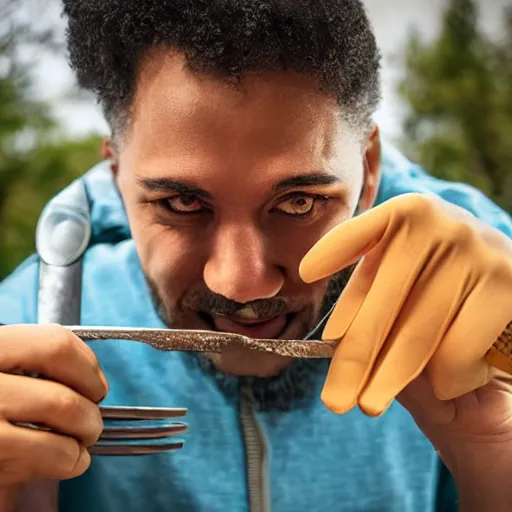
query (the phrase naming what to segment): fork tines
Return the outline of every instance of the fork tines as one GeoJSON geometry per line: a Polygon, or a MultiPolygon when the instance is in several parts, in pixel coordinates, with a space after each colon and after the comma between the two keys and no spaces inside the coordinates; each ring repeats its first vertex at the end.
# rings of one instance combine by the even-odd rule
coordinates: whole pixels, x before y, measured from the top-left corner
{"type": "Polygon", "coordinates": [[[187,414],[187,408],[174,408],[152,407],[117,406],[100,406],[101,415],[103,419],[114,420],[136,421],[141,420],[157,420],[162,419],[182,417],[187,414]]]}
{"type": "Polygon", "coordinates": [[[104,429],[99,441],[93,446],[89,450],[92,455],[141,455],[176,450],[182,448],[185,444],[180,440],[169,440],[170,437],[183,433],[187,430],[187,426],[184,422],[167,421],[172,418],[179,418],[186,415],[187,409],[179,408],[134,407],[116,406],[101,406],[100,410],[105,423],[104,429]]]}

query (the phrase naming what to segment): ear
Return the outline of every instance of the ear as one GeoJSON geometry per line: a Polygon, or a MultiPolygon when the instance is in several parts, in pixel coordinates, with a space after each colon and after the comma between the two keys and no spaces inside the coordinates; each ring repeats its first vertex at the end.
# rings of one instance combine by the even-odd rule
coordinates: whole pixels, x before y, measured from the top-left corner
{"type": "Polygon", "coordinates": [[[102,156],[104,160],[110,160],[110,166],[114,176],[117,176],[119,169],[118,158],[117,151],[111,137],[107,137],[103,140],[102,149],[102,156]]]}
{"type": "Polygon", "coordinates": [[[361,212],[368,210],[374,205],[377,195],[381,178],[381,144],[379,128],[376,124],[368,140],[365,152],[365,156],[366,162],[363,188],[360,199],[358,211],[361,212]]]}

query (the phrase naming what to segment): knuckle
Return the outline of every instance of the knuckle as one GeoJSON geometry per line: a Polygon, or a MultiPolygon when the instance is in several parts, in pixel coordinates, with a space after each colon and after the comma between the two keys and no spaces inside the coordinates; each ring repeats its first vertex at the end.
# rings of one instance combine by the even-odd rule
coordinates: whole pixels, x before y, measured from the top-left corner
{"type": "Polygon", "coordinates": [[[47,336],[48,336],[47,347],[49,357],[53,360],[59,363],[65,362],[70,356],[74,350],[75,341],[72,334],[65,329],[58,326],[49,326],[47,336]]]}
{"type": "Polygon", "coordinates": [[[61,393],[54,401],[53,406],[49,408],[47,414],[53,418],[58,417],[64,430],[70,432],[75,432],[74,436],[80,439],[84,446],[89,446],[98,441],[103,429],[103,420],[98,406],[70,390],[69,392],[61,393]]]}
{"type": "Polygon", "coordinates": [[[70,390],[68,391],[62,391],[57,394],[52,401],[52,405],[48,413],[52,415],[58,415],[64,422],[75,422],[81,418],[84,414],[83,399],[77,394],[70,390]]]}
{"type": "Polygon", "coordinates": [[[486,269],[490,274],[493,279],[505,286],[507,291],[512,284],[512,265],[510,261],[506,258],[499,254],[489,258],[490,262],[487,262],[486,269]]]}
{"type": "Polygon", "coordinates": [[[430,216],[435,210],[435,204],[432,198],[424,194],[416,193],[409,193],[401,196],[401,200],[399,208],[399,212],[405,217],[415,220],[421,220],[425,219],[425,216],[430,216]]]}
{"type": "Polygon", "coordinates": [[[453,244],[458,248],[465,250],[474,242],[476,238],[476,234],[470,225],[465,222],[457,221],[452,223],[451,230],[451,236],[450,238],[453,244]]]}

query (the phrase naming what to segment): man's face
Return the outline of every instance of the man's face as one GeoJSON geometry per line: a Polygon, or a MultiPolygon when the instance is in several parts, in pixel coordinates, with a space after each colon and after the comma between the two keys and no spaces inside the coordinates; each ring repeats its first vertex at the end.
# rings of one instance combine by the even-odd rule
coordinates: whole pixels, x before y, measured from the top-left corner
{"type": "MultiPolygon", "coordinates": [[[[215,78],[198,74],[188,69],[180,55],[161,51],[149,55],[141,65],[132,113],[132,123],[118,150],[114,167],[140,259],[162,317],[175,328],[210,329],[235,332],[262,338],[301,338],[317,323],[327,289],[328,280],[306,285],[299,277],[298,268],[303,256],[328,230],[352,216],[357,207],[364,181],[363,158],[364,150],[353,132],[343,122],[335,100],[319,92],[317,80],[286,73],[246,76],[240,89],[215,78]]],[[[219,370],[237,375],[273,376],[290,362],[279,356],[234,349],[212,357],[219,370]]]]}

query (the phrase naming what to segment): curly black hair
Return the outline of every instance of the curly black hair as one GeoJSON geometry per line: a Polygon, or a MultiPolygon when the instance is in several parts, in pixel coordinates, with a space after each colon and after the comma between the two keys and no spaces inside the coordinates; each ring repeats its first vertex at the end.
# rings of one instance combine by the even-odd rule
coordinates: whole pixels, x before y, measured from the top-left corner
{"type": "Polygon", "coordinates": [[[63,14],[68,17],[67,42],[71,66],[75,71],[80,86],[95,92],[112,130],[120,130],[129,116],[135,85],[138,61],[147,51],[156,46],[174,49],[183,53],[190,69],[240,82],[246,72],[288,70],[321,79],[321,90],[337,97],[343,115],[351,125],[365,133],[371,128],[373,115],[380,99],[380,56],[372,29],[361,0],[63,0],[63,14]]]}

